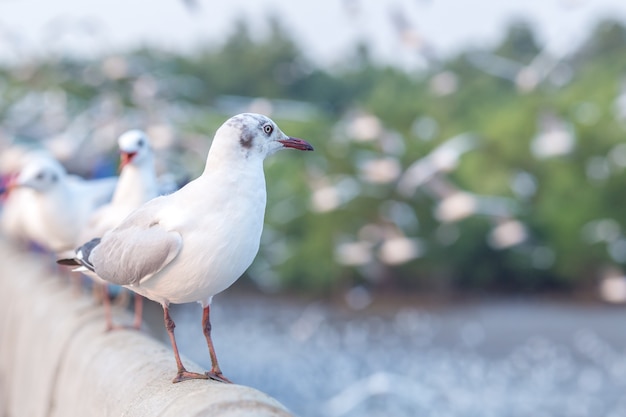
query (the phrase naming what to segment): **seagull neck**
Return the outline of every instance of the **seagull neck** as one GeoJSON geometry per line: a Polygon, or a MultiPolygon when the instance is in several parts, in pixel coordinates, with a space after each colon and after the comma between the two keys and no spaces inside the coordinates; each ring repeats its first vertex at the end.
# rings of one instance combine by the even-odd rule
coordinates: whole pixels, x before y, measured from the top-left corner
{"type": "MultiPolygon", "coordinates": [[[[255,175],[259,172],[263,173],[263,158],[254,154],[242,154],[234,155],[223,152],[216,151],[212,148],[209,152],[204,170],[203,175],[211,175],[211,174],[219,171],[230,172],[237,171],[246,172],[255,175]]],[[[226,176],[230,176],[229,174],[225,174],[226,176]]]]}
{"type": "Polygon", "coordinates": [[[203,189],[211,189],[213,194],[212,198],[222,201],[232,201],[244,197],[250,201],[257,201],[262,202],[263,208],[265,203],[265,179],[262,158],[225,158],[223,159],[215,158],[215,154],[207,159],[207,163],[203,173],[198,179],[197,183],[203,189]]]}
{"type": "MultiPolygon", "coordinates": [[[[116,189],[112,199],[112,204],[127,204],[137,206],[157,195],[157,187],[156,178],[154,173],[154,169],[149,166],[138,166],[130,164],[124,167],[120,175],[116,189]]],[[[152,161],[144,161],[147,163],[152,163],[152,161]]]]}

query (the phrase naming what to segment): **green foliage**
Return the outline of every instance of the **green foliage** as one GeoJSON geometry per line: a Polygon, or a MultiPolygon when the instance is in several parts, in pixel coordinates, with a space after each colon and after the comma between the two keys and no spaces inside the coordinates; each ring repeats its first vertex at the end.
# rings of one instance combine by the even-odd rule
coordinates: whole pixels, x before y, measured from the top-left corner
{"type": "MultiPolygon", "coordinates": [[[[221,45],[185,55],[147,49],[120,55],[128,68],[112,77],[103,61],[57,60],[26,68],[0,68],[0,117],[9,119],[11,106],[30,92],[64,91],[71,116],[99,103],[104,96],[113,97],[128,111],[150,112],[167,104],[186,116],[175,119],[180,132],[210,136],[229,113],[219,103],[226,96],[287,100],[313,105],[302,117],[282,116],[278,110],[275,119],[286,133],[308,139],[316,148],[315,153],[279,155],[267,163],[269,195],[265,241],[250,276],[268,289],[289,288],[328,294],[361,283],[377,289],[418,290],[426,288],[506,290],[534,290],[583,286],[595,280],[606,267],[620,267],[626,260],[622,230],[626,227],[624,180],[626,147],[617,147],[624,142],[626,122],[616,115],[616,100],[624,83],[626,27],[616,22],[602,22],[575,54],[562,61],[536,85],[524,86],[519,78],[491,75],[475,61],[490,53],[522,68],[531,63],[540,50],[531,27],[522,22],[514,23],[494,50],[467,51],[438,64],[430,70],[414,74],[373,62],[365,45],[359,45],[343,65],[331,71],[317,68],[275,18],[271,18],[267,37],[257,39],[241,21],[221,45]],[[461,156],[456,166],[445,167],[410,194],[399,192],[399,178],[411,165],[461,133],[475,136],[477,146],[461,156]],[[437,215],[441,200],[460,190],[476,197],[492,210],[500,203],[509,209],[507,214],[476,213],[460,219],[444,220],[437,215]],[[561,155],[541,156],[532,150],[538,135],[556,126],[574,137],[575,146],[561,155]],[[497,246],[492,235],[497,227],[512,219],[523,225],[527,237],[513,245],[497,246]],[[408,239],[419,250],[400,262],[392,261],[385,245],[399,237],[408,239]],[[134,91],[138,78],[149,76],[159,85],[152,103],[141,102],[134,91]],[[386,172],[398,168],[398,174],[382,181],[368,179],[367,166],[376,161],[390,164],[386,172]],[[589,225],[608,218],[616,226],[603,235],[589,225]],[[364,117],[376,121],[364,136],[352,127],[364,117]],[[353,262],[341,257],[347,249],[356,250],[353,262]]],[[[401,246],[391,250],[392,256],[402,252],[401,246]]]]}

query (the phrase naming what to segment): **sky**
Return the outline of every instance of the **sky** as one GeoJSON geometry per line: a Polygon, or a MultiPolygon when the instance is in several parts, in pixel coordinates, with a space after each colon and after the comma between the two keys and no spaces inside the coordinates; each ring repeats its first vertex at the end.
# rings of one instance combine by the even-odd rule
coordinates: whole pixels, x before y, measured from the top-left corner
{"type": "Polygon", "coordinates": [[[67,52],[91,55],[147,44],[186,52],[201,44],[218,45],[231,34],[236,19],[244,19],[260,37],[267,29],[267,16],[277,15],[297,43],[305,48],[307,56],[322,65],[332,65],[343,60],[357,41],[365,41],[371,48],[375,58],[407,68],[422,65],[424,61],[421,52],[426,50],[438,56],[445,56],[472,45],[490,45],[498,41],[510,21],[522,18],[534,24],[539,38],[550,49],[564,54],[583,40],[597,19],[610,16],[626,22],[626,1],[619,0],[341,0],[294,1],[290,0],[157,0],[151,2],[140,0],[0,0],[0,60],[11,60],[53,52],[67,52]],[[404,42],[398,34],[397,26],[404,27],[404,42]]]}

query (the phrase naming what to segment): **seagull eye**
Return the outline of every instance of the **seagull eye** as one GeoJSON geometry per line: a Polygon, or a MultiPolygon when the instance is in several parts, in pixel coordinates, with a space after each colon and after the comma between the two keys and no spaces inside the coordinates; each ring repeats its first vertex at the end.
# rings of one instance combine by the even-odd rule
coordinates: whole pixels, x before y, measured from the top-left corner
{"type": "Polygon", "coordinates": [[[269,135],[273,132],[274,129],[272,125],[271,124],[267,124],[263,126],[263,129],[266,134],[269,135]]]}
{"type": "Polygon", "coordinates": [[[142,137],[141,139],[139,139],[137,143],[139,147],[143,147],[144,143],[144,141],[142,137]]]}
{"type": "Polygon", "coordinates": [[[43,172],[39,172],[36,176],[35,179],[39,180],[43,180],[45,178],[45,174],[43,172]]]}

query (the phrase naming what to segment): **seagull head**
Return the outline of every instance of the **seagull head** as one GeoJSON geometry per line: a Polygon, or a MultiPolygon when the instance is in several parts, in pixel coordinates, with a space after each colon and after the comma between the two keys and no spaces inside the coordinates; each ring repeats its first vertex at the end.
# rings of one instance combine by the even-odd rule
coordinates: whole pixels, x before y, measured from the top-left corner
{"type": "Polygon", "coordinates": [[[10,191],[16,187],[16,181],[19,174],[19,171],[11,174],[4,175],[0,181],[0,200],[4,200],[4,199],[8,198],[10,191]]]}
{"type": "Polygon", "coordinates": [[[260,157],[263,159],[279,150],[288,148],[300,150],[312,151],[313,147],[307,142],[301,139],[288,136],[281,131],[274,121],[268,117],[263,115],[252,113],[244,113],[232,117],[225,122],[217,131],[211,148],[217,148],[222,152],[225,150],[234,151],[238,154],[242,154],[247,158],[254,156],[260,157]]]}
{"type": "Polygon", "coordinates": [[[133,164],[137,165],[149,160],[150,159],[151,149],[148,137],[144,131],[133,129],[122,134],[118,139],[118,144],[120,151],[120,169],[129,164],[133,164]]]}
{"type": "Polygon", "coordinates": [[[12,185],[12,187],[25,187],[33,189],[39,192],[46,192],[55,188],[63,179],[67,175],[64,167],[56,160],[52,158],[41,158],[37,157],[32,159],[25,164],[12,185]]]}

